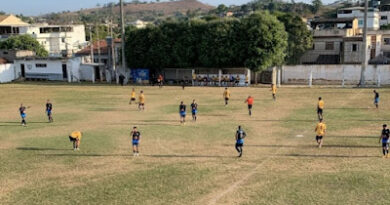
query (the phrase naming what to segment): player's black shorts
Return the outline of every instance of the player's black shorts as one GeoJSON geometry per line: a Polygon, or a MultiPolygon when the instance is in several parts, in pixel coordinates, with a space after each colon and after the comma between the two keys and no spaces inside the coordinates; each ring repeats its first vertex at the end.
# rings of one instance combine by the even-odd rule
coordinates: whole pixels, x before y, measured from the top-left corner
{"type": "Polygon", "coordinates": [[[245,145],[242,143],[236,143],[236,145],[234,146],[239,147],[243,147],[245,145]]]}
{"type": "Polygon", "coordinates": [[[136,101],[136,98],[131,98],[131,101],[136,101]]]}
{"type": "Polygon", "coordinates": [[[252,105],[248,105],[248,109],[252,109],[252,105]]]}
{"type": "Polygon", "coordinates": [[[225,101],[228,101],[229,99],[230,98],[226,98],[225,96],[225,101]]]}
{"type": "Polygon", "coordinates": [[[144,106],[144,103],[139,103],[140,106],[144,106]]]}
{"type": "Polygon", "coordinates": [[[322,140],[323,136],[316,136],[316,140],[322,140]]]}
{"type": "Polygon", "coordinates": [[[389,145],[389,143],[386,143],[382,142],[382,147],[386,147],[386,149],[389,145]]]}
{"type": "Polygon", "coordinates": [[[72,142],[75,142],[76,140],[76,138],[71,138],[73,137],[69,136],[69,140],[72,142]]]}
{"type": "Polygon", "coordinates": [[[323,109],[317,108],[317,113],[319,114],[323,114],[323,109]]]}

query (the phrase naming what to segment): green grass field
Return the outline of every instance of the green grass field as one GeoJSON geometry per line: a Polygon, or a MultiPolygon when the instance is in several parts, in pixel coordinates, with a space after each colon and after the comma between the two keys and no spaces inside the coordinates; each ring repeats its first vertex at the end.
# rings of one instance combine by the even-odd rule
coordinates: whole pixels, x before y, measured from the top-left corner
{"type": "Polygon", "coordinates": [[[222,88],[187,88],[183,91],[180,87],[135,87],[137,91],[144,90],[146,97],[146,111],[140,112],[135,105],[128,104],[131,87],[43,84],[0,84],[0,204],[237,204],[390,204],[390,159],[381,159],[381,146],[378,141],[382,123],[390,123],[389,89],[379,89],[381,96],[381,106],[379,110],[374,109],[372,89],[302,88],[282,88],[278,90],[278,99],[273,103],[269,88],[231,88],[232,98],[229,107],[223,107],[222,88]],[[316,124],[316,103],[319,96],[323,97],[326,104],[324,117],[329,130],[322,149],[316,148],[314,128],[316,124]],[[179,124],[178,105],[182,99],[188,106],[194,97],[199,103],[199,118],[197,123],[191,122],[189,114],[185,125],[179,124]],[[141,157],[132,157],[129,133],[133,125],[138,126],[143,136],[140,147],[141,157]],[[245,144],[243,157],[238,159],[234,146],[234,134],[238,125],[242,125],[248,135],[245,144]],[[76,129],[84,133],[80,151],[73,151],[67,136],[76,129]],[[44,110],[45,100],[50,98],[54,106],[54,123],[48,124],[44,110]],[[27,112],[28,127],[21,127],[18,109],[21,102],[31,107],[27,112]],[[253,116],[249,118],[244,100],[249,94],[255,97],[253,116]]]}

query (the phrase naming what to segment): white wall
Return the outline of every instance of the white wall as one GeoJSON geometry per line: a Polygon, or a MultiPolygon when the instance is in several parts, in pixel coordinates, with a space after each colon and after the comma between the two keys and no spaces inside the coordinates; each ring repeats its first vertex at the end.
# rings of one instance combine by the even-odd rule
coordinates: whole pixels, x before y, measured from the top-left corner
{"type": "Polygon", "coordinates": [[[95,80],[94,71],[94,66],[92,65],[81,64],[80,67],[79,71],[80,77],[79,75],[80,79],[80,80],[91,81],[93,82],[95,80]]]}
{"type": "Polygon", "coordinates": [[[50,80],[63,80],[63,74],[62,65],[66,63],[67,70],[68,82],[78,82],[80,78],[80,74],[79,69],[80,71],[81,58],[74,58],[72,59],[35,59],[19,60],[15,60],[15,65],[16,73],[20,74],[21,64],[25,64],[25,72],[26,78],[42,78],[50,80]],[[46,64],[46,67],[37,67],[37,64],[46,64]]]}
{"type": "Polygon", "coordinates": [[[40,27],[62,27],[59,26],[35,25],[26,26],[20,27],[19,26],[20,34],[29,34],[33,36],[40,44],[44,46],[51,56],[60,56],[62,51],[66,51],[66,48],[74,53],[78,51],[83,47],[86,46],[86,40],[85,29],[84,25],[64,25],[64,28],[68,26],[73,28],[73,32],[62,32],[44,33],[40,33],[40,27]]]}
{"type": "Polygon", "coordinates": [[[17,77],[15,71],[14,65],[12,64],[0,64],[0,83],[5,83],[10,82],[16,79],[17,77]]]}
{"type": "MultiPolygon", "coordinates": [[[[308,84],[310,75],[312,72],[313,84],[337,84],[341,85],[343,78],[345,79],[345,84],[358,84],[360,79],[361,65],[298,65],[294,66],[282,66],[282,84],[308,84]]],[[[390,84],[390,65],[380,65],[376,66],[372,65],[368,65],[365,72],[365,78],[367,84],[376,84],[379,79],[380,83],[388,85],[390,84]],[[380,76],[380,79],[377,77],[380,76]]]]}

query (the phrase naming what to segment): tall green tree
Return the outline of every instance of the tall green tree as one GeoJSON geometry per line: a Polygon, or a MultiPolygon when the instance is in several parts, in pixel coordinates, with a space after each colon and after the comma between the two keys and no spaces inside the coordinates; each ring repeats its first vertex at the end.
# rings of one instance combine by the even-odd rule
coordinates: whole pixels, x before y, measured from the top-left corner
{"type": "Polygon", "coordinates": [[[317,14],[317,13],[321,8],[323,5],[322,1],[320,0],[312,0],[312,10],[313,14],[317,14]]]}
{"type": "Polygon", "coordinates": [[[287,34],[282,23],[275,17],[267,12],[263,13],[256,13],[242,19],[232,18],[207,21],[198,19],[194,20],[173,21],[173,20],[161,22],[158,26],[151,26],[141,29],[128,29],[126,35],[127,37],[126,50],[128,65],[134,68],[146,68],[157,69],[169,67],[171,68],[210,67],[237,67],[245,66],[255,71],[259,71],[268,67],[284,63],[285,52],[287,45],[287,34]]]}
{"type": "Polygon", "coordinates": [[[287,13],[277,12],[273,14],[283,23],[287,33],[288,33],[288,45],[286,55],[286,60],[285,60],[287,64],[298,64],[301,57],[308,49],[312,48],[313,40],[312,34],[307,28],[306,24],[302,21],[301,17],[297,15],[292,13],[287,13]]]}
{"type": "Polygon", "coordinates": [[[44,47],[35,39],[29,35],[15,35],[17,36],[12,36],[7,39],[4,41],[0,41],[0,49],[8,49],[27,50],[33,51],[35,52],[37,56],[43,57],[47,57],[48,55],[48,51],[46,51],[44,47]]]}
{"type": "Polygon", "coordinates": [[[245,58],[244,63],[245,66],[256,72],[260,71],[272,66],[284,64],[285,53],[287,46],[287,40],[288,36],[282,23],[278,21],[276,17],[272,15],[267,12],[257,12],[247,17],[242,20],[242,31],[244,34],[242,41],[242,50],[243,48],[245,58]]]}

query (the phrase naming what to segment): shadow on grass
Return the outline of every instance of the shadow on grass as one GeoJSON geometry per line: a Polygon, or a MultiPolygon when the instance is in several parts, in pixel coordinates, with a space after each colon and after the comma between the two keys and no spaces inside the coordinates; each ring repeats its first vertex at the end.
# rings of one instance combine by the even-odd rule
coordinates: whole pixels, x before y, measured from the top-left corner
{"type": "Polygon", "coordinates": [[[15,148],[18,150],[31,151],[48,151],[53,150],[60,151],[73,150],[71,149],[65,149],[55,148],[51,148],[35,147],[19,147],[15,148]]]}
{"type": "MultiPolygon", "coordinates": [[[[317,147],[316,144],[312,144],[314,145],[245,145],[245,146],[249,147],[253,147],[270,148],[315,148],[317,147]]],[[[378,148],[380,147],[378,143],[378,146],[372,145],[329,145],[325,144],[324,143],[323,148],[378,148]]],[[[227,145],[230,146],[234,146],[232,145],[227,145]]]]}
{"type": "Polygon", "coordinates": [[[360,138],[365,139],[363,138],[374,139],[379,139],[379,137],[377,136],[342,136],[332,135],[330,136],[325,136],[328,138],[360,138]]]}
{"type": "Polygon", "coordinates": [[[86,154],[74,152],[73,153],[69,153],[53,154],[39,154],[40,156],[44,156],[61,157],[118,157],[122,156],[126,157],[129,156],[133,156],[130,154],[97,154],[92,154],[94,153],[88,154],[86,154]]]}
{"type": "MultiPolygon", "coordinates": [[[[85,154],[74,152],[75,153],[71,153],[51,154],[38,154],[41,156],[64,157],[126,157],[133,156],[131,153],[127,154],[85,154]]],[[[141,157],[143,156],[147,157],[156,158],[236,158],[232,156],[222,156],[202,155],[142,155],[142,153],[141,152],[141,157]]]]}
{"type": "Polygon", "coordinates": [[[283,155],[276,155],[276,156],[293,157],[299,157],[316,158],[379,158],[379,156],[375,156],[361,155],[315,155],[297,154],[287,154],[283,155]]]}
{"type": "Polygon", "coordinates": [[[165,123],[167,124],[161,123],[145,123],[141,122],[141,123],[136,122],[122,123],[112,123],[108,125],[129,125],[146,126],[183,126],[179,124],[179,121],[175,121],[178,123],[176,124],[171,124],[165,123]]]}
{"type": "MultiPolygon", "coordinates": [[[[19,124],[20,126],[21,122],[19,121],[15,121],[13,122],[0,122],[0,124],[19,124]]],[[[45,123],[46,124],[50,122],[45,121],[47,122],[31,122],[27,121],[27,124],[44,124],[45,123]]]]}
{"type": "Polygon", "coordinates": [[[146,156],[154,158],[235,158],[237,157],[229,156],[221,156],[215,155],[217,156],[207,155],[144,155],[146,156]]]}
{"type": "Polygon", "coordinates": [[[368,109],[366,110],[371,109],[377,109],[375,107],[371,107],[367,108],[368,107],[363,108],[355,107],[352,107],[348,108],[325,108],[328,110],[334,110],[332,109],[337,110],[348,110],[363,109],[368,109]]]}

